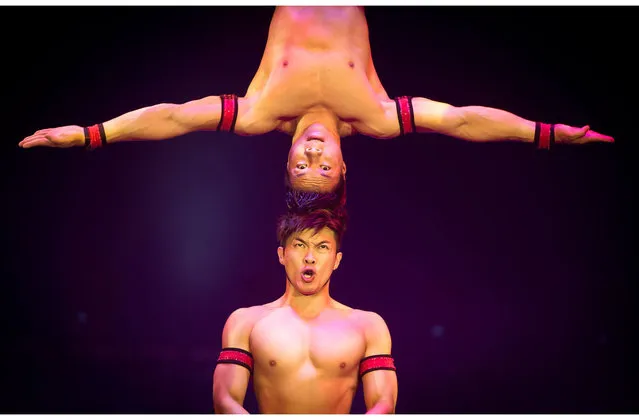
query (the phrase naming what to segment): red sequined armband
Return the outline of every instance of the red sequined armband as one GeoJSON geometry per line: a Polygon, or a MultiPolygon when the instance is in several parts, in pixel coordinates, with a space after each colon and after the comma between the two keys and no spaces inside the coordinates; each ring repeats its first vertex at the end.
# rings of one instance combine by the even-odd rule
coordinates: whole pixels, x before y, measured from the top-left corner
{"type": "Polygon", "coordinates": [[[416,131],[415,128],[414,116],[412,104],[412,97],[406,96],[401,96],[395,98],[400,128],[400,135],[412,133],[416,131]]]}
{"type": "Polygon", "coordinates": [[[396,371],[393,357],[389,355],[375,355],[369,356],[361,360],[360,364],[359,373],[360,377],[372,371],[377,370],[387,370],[396,371]]]}
{"type": "Polygon", "coordinates": [[[232,132],[234,131],[237,118],[238,110],[238,100],[237,95],[233,94],[225,94],[220,96],[222,106],[220,120],[217,129],[219,131],[232,132]]]}
{"type": "Polygon", "coordinates": [[[253,358],[251,353],[245,350],[237,348],[225,348],[221,350],[218,358],[217,363],[236,364],[242,366],[246,368],[251,372],[253,371],[253,358]]]}

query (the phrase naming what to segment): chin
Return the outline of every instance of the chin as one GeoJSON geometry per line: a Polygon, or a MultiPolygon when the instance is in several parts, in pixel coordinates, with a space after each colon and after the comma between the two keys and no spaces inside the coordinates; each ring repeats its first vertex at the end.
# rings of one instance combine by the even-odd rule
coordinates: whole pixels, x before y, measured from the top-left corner
{"type": "Polygon", "coordinates": [[[319,292],[320,288],[314,283],[308,284],[301,283],[303,284],[298,284],[297,291],[301,294],[306,296],[310,296],[315,294],[319,292]]]}

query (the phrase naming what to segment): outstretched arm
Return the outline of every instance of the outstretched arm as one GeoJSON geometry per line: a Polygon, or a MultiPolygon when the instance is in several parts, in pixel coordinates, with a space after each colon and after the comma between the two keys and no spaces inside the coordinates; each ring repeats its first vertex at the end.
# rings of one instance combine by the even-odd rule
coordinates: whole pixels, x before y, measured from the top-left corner
{"type": "MultiPolygon", "coordinates": [[[[394,370],[377,368],[382,363],[372,363],[372,370],[363,374],[362,379],[365,402],[367,409],[367,414],[394,414],[397,398],[398,390],[397,377],[394,370]]],[[[391,356],[391,336],[387,326],[383,319],[377,314],[370,312],[368,316],[366,332],[366,345],[365,360],[375,358],[375,356],[391,356]]],[[[390,359],[386,358],[387,364],[390,359]]]]}
{"type": "MultiPolygon", "coordinates": [[[[409,102],[412,106],[415,129],[418,132],[435,132],[469,141],[480,142],[512,140],[532,143],[535,138],[536,123],[504,110],[481,106],[469,106],[457,107],[446,103],[430,100],[426,98],[415,97],[409,102]]],[[[563,124],[556,124],[554,130],[556,143],[579,144],[591,142],[614,142],[612,137],[592,131],[588,125],[581,127],[574,127],[563,124]]],[[[387,109],[389,123],[394,119],[394,128],[388,128],[396,136],[400,134],[399,120],[395,100],[387,109]]]]}
{"type": "MultiPolygon", "coordinates": [[[[158,140],[169,139],[195,131],[212,130],[218,130],[220,121],[223,117],[223,102],[220,96],[209,96],[204,98],[180,104],[163,103],[131,111],[103,123],[104,134],[106,138],[106,143],[113,143],[121,141],[158,140]]],[[[65,126],[40,130],[24,139],[19,143],[20,147],[28,148],[36,146],[63,147],[85,146],[85,131],[83,127],[75,125],[65,126]]],[[[258,135],[272,130],[276,127],[274,122],[261,121],[251,113],[250,99],[246,98],[237,98],[237,115],[235,119],[234,132],[240,135],[258,135]]],[[[230,116],[227,105],[226,118],[230,116]]]]}
{"type": "MultiPolygon", "coordinates": [[[[215,369],[213,377],[213,399],[215,414],[248,414],[243,405],[251,373],[246,365],[234,363],[218,363],[215,369]]],[[[250,355],[249,344],[249,337],[252,324],[248,316],[249,309],[243,308],[235,311],[230,315],[224,327],[222,337],[222,349],[229,349],[233,352],[242,351],[250,355]]],[[[247,358],[242,353],[238,359],[247,358]]]]}

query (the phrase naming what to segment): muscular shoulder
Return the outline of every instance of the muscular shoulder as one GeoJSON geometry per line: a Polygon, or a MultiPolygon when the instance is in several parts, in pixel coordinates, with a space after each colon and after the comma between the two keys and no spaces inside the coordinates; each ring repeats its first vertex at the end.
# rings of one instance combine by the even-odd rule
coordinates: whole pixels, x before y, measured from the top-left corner
{"type": "Polygon", "coordinates": [[[258,305],[247,307],[238,308],[231,313],[227,319],[227,323],[239,326],[246,325],[254,324],[256,322],[268,312],[270,311],[269,304],[263,305],[258,305]]]}
{"type": "Polygon", "coordinates": [[[358,320],[362,327],[367,331],[388,330],[387,324],[383,318],[378,314],[374,312],[370,311],[358,310],[354,310],[354,315],[358,320]]]}
{"type": "Polygon", "coordinates": [[[228,317],[224,327],[223,340],[226,343],[225,346],[239,347],[243,347],[242,344],[248,344],[248,339],[253,328],[257,321],[263,317],[266,309],[264,305],[260,305],[256,306],[246,307],[235,309],[228,317]]]}
{"type": "Polygon", "coordinates": [[[400,132],[400,129],[397,110],[395,102],[393,99],[380,100],[380,108],[381,112],[366,119],[353,123],[353,129],[364,135],[380,139],[390,139],[399,136],[400,132]]]}
{"type": "Polygon", "coordinates": [[[390,353],[391,347],[391,336],[387,325],[384,319],[377,313],[369,311],[355,310],[354,315],[357,319],[360,327],[367,343],[367,354],[375,354],[390,353]]]}

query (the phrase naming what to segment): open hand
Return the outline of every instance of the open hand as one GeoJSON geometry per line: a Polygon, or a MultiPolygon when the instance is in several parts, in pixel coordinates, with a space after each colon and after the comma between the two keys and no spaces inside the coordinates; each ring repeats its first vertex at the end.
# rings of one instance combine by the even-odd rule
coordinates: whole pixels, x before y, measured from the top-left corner
{"type": "Polygon", "coordinates": [[[19,143],[19,147],[28,148],[39,146],[66,148],[76,146],[82,146],[85,144],[84,135],[84,131],[82,127],[75,125],[70,125],[54,128],[50,128],[36,131],[35,133],[25,138],[19,143]]]}
{"type": "Polygon", "coordinates": [[[606,142],[613,143],[615,138],[590,130],[590,126],[587,125],[580,128],[561,124],[555,124],[555,142],[561,144],[582,144],[594,142],[606,142]]]}

